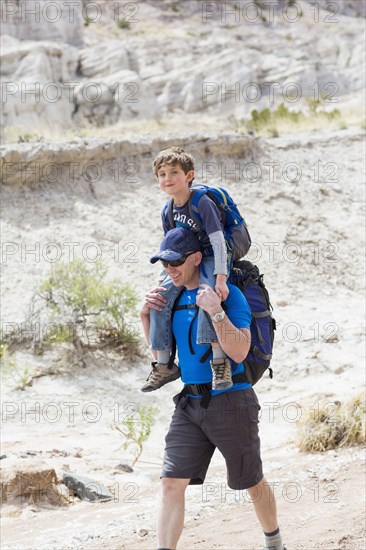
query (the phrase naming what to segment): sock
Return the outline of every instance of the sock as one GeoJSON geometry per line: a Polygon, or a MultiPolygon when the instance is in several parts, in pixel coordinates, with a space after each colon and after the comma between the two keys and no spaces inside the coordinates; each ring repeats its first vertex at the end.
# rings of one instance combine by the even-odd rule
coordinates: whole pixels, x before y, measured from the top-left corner
{"type": "Polygon", "coordinates": [[[212,346],[213,358],[214,359],[225,359],[226,357],[225,353],[224,352],[220,346],[216,345],[217,346],[212,346]]]}
{"type": "Polygon", "coordinates": [[[158,350],[157,353],[157,359],[158,363],[163,364],[167,364],[169,361],[171,354],[171,349],[166,349],[168,350],[158,350]]]}
{"type": "Polygon", "coordinates": [[[283,550],[284,548],[281,535],[280,530],[278,527],[276,530],[270,533],[268,533],[264,532],[264,536],[265,548],[271,550],[283,550]]]}

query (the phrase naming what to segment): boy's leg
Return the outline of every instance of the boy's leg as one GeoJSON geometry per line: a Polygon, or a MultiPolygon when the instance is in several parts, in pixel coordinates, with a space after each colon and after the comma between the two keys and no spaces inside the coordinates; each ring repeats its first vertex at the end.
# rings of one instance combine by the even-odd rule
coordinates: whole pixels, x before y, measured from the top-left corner
{"type": "Polygon", "coordinates": [[[176,287],[173,283],[169,275],[168,274],[160,285],[166,289],[166,291],[159,293],[167,300],[161,312],[150,308],[150,340],[152,349],[158,351],[171,350],[172,346],[171,312],[175,301],[182,289],[182,287],[176,287]]]}
{"type": "Polygon", "coordinates": [[[160,311],[150,309],[150,336],[151,348],[157,351],[157,362],[152,363],[153,368],[148,377],[146,383],[140,390],[144,392],[149,392],[159,388],[165,384],[180,377],[180,369],[174,364],[168,369],[168,362],[171,354],[172,346],[171,312],[175,301],[182,289],[181,287],[176,287],[168,275],[160,285],[167,290],[161,293],[166,300],[164,308],[160,311]]]}
{"type": "MultiPolygon", "coordinates": [[[[226,356],[219,344],[217,336],[211,320],[207,314],[200,307],[198,315],[197,343],[210,343],[212,348],[213,358],[211,362],[211,366],[213,377],[213,389],[218,390],[228,389],[232,386],[230,361],[226,356]]],[[[203,258],[200,267],[200,284],[208,284],[211,288],[215,289],[214,262],[214,256],[207,256],[203,258]]]]}

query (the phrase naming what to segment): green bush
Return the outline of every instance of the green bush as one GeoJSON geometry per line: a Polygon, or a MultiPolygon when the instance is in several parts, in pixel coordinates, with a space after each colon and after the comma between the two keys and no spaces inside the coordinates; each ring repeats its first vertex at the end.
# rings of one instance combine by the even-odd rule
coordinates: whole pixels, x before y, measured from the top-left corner
{"type": "Polygon", "coordinates": [[[121,29],[130,29],[130,22],[124,19],[119,19],[117,22],[117,27],[121,29]]]}
{"type": "Polygon", "coordinates": [[[43,141],[43,138],[37,135],[38,134],[27,133],[23,133],[25,134],[20,134],[18,137],[18,143],[26,143],[43,141]]]}
{"type": "Polygon", "coordinates": [[[114,429],[120,432],[126,439],[122,446],[125,450],[131,446],[135,448],[133,452],[134,456],[132,466],[137,462],[141,455],[143,450],[143,446],[150,436],[152,427],[156,420],[157,408],[152,406],[139,405],[134,413],[126,418],[123,423],[113,425],[114,429]]]}
{"type": "Polygon", "coordinates": [[[78,259],[70,263],[59,262],[53,265],[49,277],[40,285],[37,295],[37,301],[41,301],[41,309],[46,311],[46,316],[49,320],[47,333],[44,337],[45,343],[75,342],[79,340],[82,345],[90,347],[99,347],[106,344],[121,345],[126,349],[135,350],[139,340],[135,323],[131,322],[131,317],[136,315],[136,309],[137,297],[134,290],[128,285],[121,285],[118,280],[106,281],[107,269],[100,261],[91,264],[78,259]]]}
{"type": "Polygon", "coordinates": [[[308,116],[299,111],[290,111],[284,103],[280,103],[276,109],[272,111],[268,108],[264,108],[262,111],[254,110],[251,113],[251,118],[246,125],[248,130],[254,130],[258,132],[264,132],[274,137],[278,137],[280,128],[297,127],[308,122],[312,122],[316,125],[320,125],[325,122],[336,120],[341,116],[340,110],[336,109],[330,111],[326,111],[322,110],[322,104],[320,100],[314,100],[310,98],[307,100],[310,113],[308,116]]]}
{"type": "Polygon", "coordinates": [[[8,345],[2,339],[0,342],[0,359],[1,375],[7,378],[10,377],[13,381],[16,389],[20,390],[24,390],[27,385],[31,385],[32,379],[28,365],[22,366],[22,367],[18,365],[16,360],[10,351],[8,345]]]}

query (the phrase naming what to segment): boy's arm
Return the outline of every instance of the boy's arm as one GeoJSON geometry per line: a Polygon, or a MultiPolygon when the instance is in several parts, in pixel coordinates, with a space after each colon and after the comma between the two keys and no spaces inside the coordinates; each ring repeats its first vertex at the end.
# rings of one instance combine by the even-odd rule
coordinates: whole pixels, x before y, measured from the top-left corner
{"type": "Polygon", "coordinates": [[[204,229],[207,234],[214,253],[214,274],[216,277],[215,291],[223,302],[229,294],[229,290],[226,283],[227,279],[227,250],[223,228],[221,221],[221,214],[216,204],[208,197],[204,195],[198,203],[198,209],[202,219],[204,229]]]}
{"type": "Polygon", "coordinates": [[[224,275],[226,281],[227,271],[227,250],[223,231],[221,230],[213,233],[208,234],[209,239],[212,247],[213,248],[215,265],[214,270],[214,274],[218,276],[220,275],[224,275]]]}
{"type": "Polygon", "coordinates": [[[207,234],[213,249],[215,262],[214,273],[216,275],[223,275],[227,276],[227,251],[220,212],[216,204],[208,197],[205,194],[199,201],[197,206],[202,220],[204,230],[207,234]]]}

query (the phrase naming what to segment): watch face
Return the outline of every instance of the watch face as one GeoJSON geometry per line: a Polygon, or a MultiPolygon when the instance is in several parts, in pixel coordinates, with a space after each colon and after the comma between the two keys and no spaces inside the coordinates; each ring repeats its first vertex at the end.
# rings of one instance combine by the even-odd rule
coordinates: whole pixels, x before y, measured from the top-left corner
{"type": "Polygon", "coordinates": [[[213,316],[212,319],[215,322],[219,322],[223,320],[225,315],[225,314],[224,310],[223,312],[220,312],[213,316]]]}

